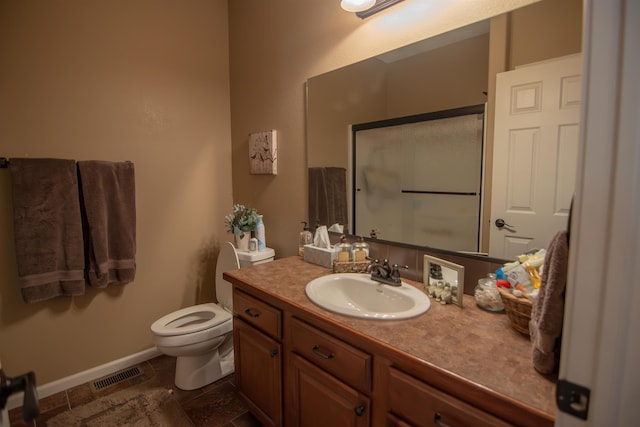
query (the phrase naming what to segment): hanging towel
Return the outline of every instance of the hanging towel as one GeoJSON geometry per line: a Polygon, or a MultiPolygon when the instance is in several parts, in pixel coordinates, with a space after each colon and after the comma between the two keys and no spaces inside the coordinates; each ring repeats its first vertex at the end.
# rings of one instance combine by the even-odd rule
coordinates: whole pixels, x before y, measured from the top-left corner
{"type": "Polygon", "coordinates": [[[124,284],[134,280],[136,268],[135,260],[136,242],[135,178],[133,162],[79,161],[78,168],[81,186],[81,200],[85,230],[85,251],[87,279],[91,286],[101,288],[111,283],[124,284]]]}
{"type": "Polygon", "coordinates": [[[75,160],[11,158],[11,166],[14,230],[18,274],[20,279],[22,299],[27,303],[33,303],[61,296],[72,296],[85,294],[83,236],[78,191],[76,165],[75,160]]]}
{"type": "Polygon", "coordinates": [[[531,318],[529,325],[530,334],[532,342],[532,360],[534,368],[540,373],[549,374],[554,372],[558,364],[564,312],[564,299],[567,277],[569,248],[568,244],[567,231],[560,231],[555,235],[550,243],[546,253],[541,279],[541,284],[539,293],[533,304],[531,318]]]}
{"type": "Polygon", "coordinates": [[[318,220],[321,225],[325,225],[328,227],[336,223],[345,226],[345,232],[348,224],[347,213],[346,184],[346,169],[339,167],[314,167],[309,169],[309,220],[313,223],[318,220]]]}

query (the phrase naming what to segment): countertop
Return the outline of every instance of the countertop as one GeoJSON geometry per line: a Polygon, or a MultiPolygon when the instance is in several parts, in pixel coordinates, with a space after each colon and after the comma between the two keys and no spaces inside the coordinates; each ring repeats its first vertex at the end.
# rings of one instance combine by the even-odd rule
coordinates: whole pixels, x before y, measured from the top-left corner
{"type": "MultiPolygon", "coordinates": [[[[531,343],[528,337],[514,330],[505,314],[488,312],[477,307],[473,296],[464,294],[462,307],[451,305],[443,305],[433,300],[430,309],[425,313],[414,318],[394,321],[359,319],[333,313],[318,307],[307,298],[304,289],[309,280],[331,273],[329,269],[305,262],[301,257],[295,256],[224,273],[232,281],[239,281],[288,304],[339,324],[345,328],[387,345],[471,382],[517,401],[554,417],[556,409],[555,400],[555,380],[541,375],[534,370],[531,363],[531,343]]],[[[402,279],[407,283],[424,290],[422,283],[402,279]]]]}

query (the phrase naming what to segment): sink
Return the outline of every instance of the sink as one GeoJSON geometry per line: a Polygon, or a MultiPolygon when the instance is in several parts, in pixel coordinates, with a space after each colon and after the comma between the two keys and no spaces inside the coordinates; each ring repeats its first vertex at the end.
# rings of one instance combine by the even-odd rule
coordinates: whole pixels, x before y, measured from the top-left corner
{"type": "Polygon", "coordinates": [[[329,311],[349,316],[362,318],[392,320],[414,317],[427,311],[430,307],[430,299],[425,293],[414,287],[403,282],[399,287],[381,284],[370,279],[369,274],[351,273],[340,273],[327,275],[313,280],[308,283],[305,289],[307,297],[315,304],[329,311]]]}

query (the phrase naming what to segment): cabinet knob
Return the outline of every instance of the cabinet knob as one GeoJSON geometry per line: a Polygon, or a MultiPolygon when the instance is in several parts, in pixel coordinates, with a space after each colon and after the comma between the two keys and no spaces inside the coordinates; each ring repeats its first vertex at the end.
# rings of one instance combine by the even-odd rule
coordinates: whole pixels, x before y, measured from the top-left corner
{"type": "Polygon", "coordinates": [[[272,349],[269,354],[271,356],[269,357],[274,357],[278,354],[278,350],[276,349],[272,349]]]}
{"type": "Polygon", "coordinates": [[[362,405],[360,405],[355,408],[354,407],[354,411],[357,416],[361,416],[364,414],[365,410],[364,406],[362,405]]]}
{"type": "Polygon", "coordinates": [[[449,427],[449,425],[441,421],[442,416],[441,415],[440,413],[436,412],[434,416],[434,425],[438,427],[449,427]]]}

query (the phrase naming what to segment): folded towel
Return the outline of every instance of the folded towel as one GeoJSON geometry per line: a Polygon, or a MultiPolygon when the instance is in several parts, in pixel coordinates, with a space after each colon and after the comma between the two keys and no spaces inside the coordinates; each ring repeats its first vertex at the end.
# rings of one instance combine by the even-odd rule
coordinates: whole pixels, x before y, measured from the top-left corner
{"type": "Polygon", "coordinates": [[[136,268],[135,260],[136,244],[135,174],[133,162],[79,161],[78,168],[81,186],[81,197],[85,230],[85,251],[87,276],[89,285],[100,288],[112,283],[123,284],[134,281],[136,268]]]}
{"type": "Polygon", "coordinates": [[[321,225],[329,226],[337,223],[345,226],[345,233],[348,225],[346,186],[346,169],[338,167],[314,167],[309,169],[308,181],[309,195],[309,220],[312,222],[319,221],[321,225]]]}
{"type": "Polygon", "coordinates": [[[532,360],[534,368],[540,373],[547,374],[554,372],[558,365],[564,313],[564,299],[567,276],[569,251],[567,235],[567,231],[560,231],[554,236],[547,249],[541,279],[539,294],[533,304],[531,318],[529,325],[530,334],[533,345],[532,352],[532,360]]]}
{"type": "Polygon", "coordinates": [[[12,180],[12,189],[15,242],[18,272],[23,300],[28,303],[38,302],[61,296],[83,295],[85,291],[83,237],[78,191],[76,165],[74,160],[54,159],[32,159],[12,158],[10,168],[12,180]]]}

